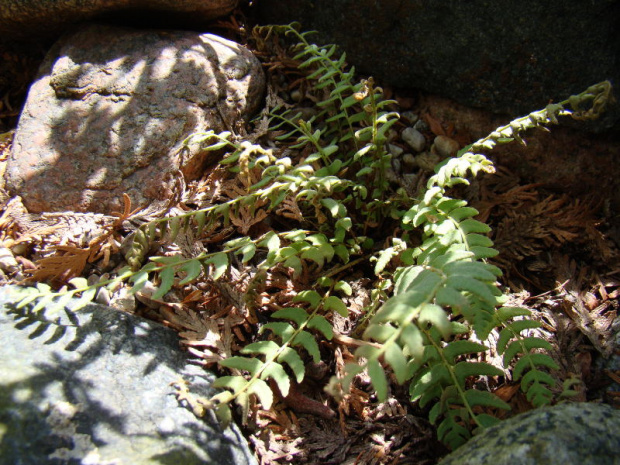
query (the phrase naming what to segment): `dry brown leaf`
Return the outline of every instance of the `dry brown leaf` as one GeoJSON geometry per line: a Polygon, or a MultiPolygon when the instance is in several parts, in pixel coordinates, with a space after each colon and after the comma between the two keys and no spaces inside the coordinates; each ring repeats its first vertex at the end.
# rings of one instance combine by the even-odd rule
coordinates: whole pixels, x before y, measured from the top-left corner
{"type": "Polygon", "coordinates": [[[442,135],[449,136],[443,128],[440,121],[432,116],[430,113],[425,113],[422,117],[429,127],[431,131],[434,135],[438,136],[442,135]]]}
{"type": "Polygon", "coordinates": [[[38,282],[52,281],[65,283],[70,279],[81,275],[86,265],[91,252],[90,249],[82,249],[68,245],[66,246],[55,246],[57,254],[52,256],[41,259],[36,262],[37,268],[33,271],[32,279],[38,282]]]}
{"type": "Polygon", "coordinates": [[[265,211],[261,209],[257,211],[252,207],[243,206],[239,208],[238,212],[230,211],[229,216],[231,223],[237,227],[241,234],[247,235],[251,227],[263,221],[268,215],[265,211]]]}

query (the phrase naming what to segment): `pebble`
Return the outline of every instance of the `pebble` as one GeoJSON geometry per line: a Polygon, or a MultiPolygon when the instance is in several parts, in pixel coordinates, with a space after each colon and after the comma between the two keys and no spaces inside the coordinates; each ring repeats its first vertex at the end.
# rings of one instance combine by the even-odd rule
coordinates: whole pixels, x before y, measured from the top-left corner
{"type": "Polygon", "coordinates": [[[411,111],[404,111],[401,116],[410,124],[412,125],[416,123],[417,122],[419,118],[417,114],[411,111]]]}
{"type": "Polygon", "coordinates": [[[110,306],[111,306],[119,310],[131,313],[135,312],[137,307],[135,295],[131,293],[128,289],[123,287],[117,290],[112,296],[110,300],[110,306]]]}
{"type": "Polygon", "coordinates": [[[392,144],[388,144],[388,148],[389,152],[394,156],[392,157],[397,157],[401,155],[404,151],[402,147],[392,144]]]}
{"type": "Polygon", "coordinates": [[[421,152],[423,150],[426,143],[425,137],[416,129],[412,127],[405,128],[401,134],[402,139],[414,150],[417,152],[421,152]]]}
{"type": "Polygon", "coordinates": [[[438,135],[434,140],[432,151],[441,157],[447,157],[456,154],[459,148],[459,144],[454,140],[448,137],[443,135],[438,135]]]}
{"type": "Polygon", "coordinates": [[[16,272],[19,270],[19,266],[12,252],[8,248],[4,247],[0,247],[0,270],[4,271],[11,274],[16,272]]]}
{"type": "Polygon", "coordinates": [[[401,163],[400,159],[396,158],[393,158],[391,161],[391,165],[394,172],[397,173],[401,173],[402,170],[401,163]]]}
{"type": "Polygon", "coordinates": [[[433,172],[435,167],[440,161],[440,157],[437,154],[425,152],[418,155],[415,159],[416,164],[420,169],[424,171],[433,172]]]}
{"type": "Polygon", "coordinates": [[[290,96],[291,99],[296,102],[300,102],[303,98],[304,97],[302,93],[297,89],[293,89],[295,90],[291,91],[290,96]]]}
{"type": "Polygon", "coordinates": [[[402,163],[407,171],[411,171],[413,169],[417,166],[417,163],[415,158],[411,153],[407,153],[402,156],[402,163]]]}
{"type": "Polygon", "coordinates": [[[420,119],[412,126],[419,131],[425,131],[429,130],[428,124],[424,121],[424,120],[420,119]]]}

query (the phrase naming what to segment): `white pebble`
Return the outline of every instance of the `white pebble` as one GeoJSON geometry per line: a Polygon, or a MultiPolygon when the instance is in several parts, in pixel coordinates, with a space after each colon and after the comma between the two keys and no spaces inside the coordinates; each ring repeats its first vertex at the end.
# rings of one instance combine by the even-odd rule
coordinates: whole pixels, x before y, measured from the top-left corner
{"type": "Polygon", "coordinates": [[[14,273],[19,270],[19,266],[12,252],[8,248],[4,247],[0,247],[0,269],[6,272],[10,273],[14,273]]]}
{"type": "Polygon", "coordinates": [[[416,129],[408,127],[400,134],[402,138],[411,148],[417,152],[419,152],[423,150],[426,143],[425,137],[416,129]]]}
{"type": "Polygon", "coordinates": [[[446,136],[440,135],[435,138],[433,146],[436,154],[442,157],[452,156],[457,152],[459,148],[459,144],[454,140],[446,136]]]}
{"type": "Polygon", "coordinates": [[[401,155],[404,151],[402,148],[396,145],[392,144],[388,144],[388,149],[391,154],[395,157],[397,157],[401,155]]]}

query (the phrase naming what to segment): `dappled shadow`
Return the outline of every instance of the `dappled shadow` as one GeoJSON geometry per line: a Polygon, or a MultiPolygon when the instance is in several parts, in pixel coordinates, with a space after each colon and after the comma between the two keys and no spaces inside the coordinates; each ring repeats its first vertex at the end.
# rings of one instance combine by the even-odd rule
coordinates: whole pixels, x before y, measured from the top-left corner
{"type": "Polygon", "coordinates": [[[140,30],[93,25],[67,36],[54,46],[42,66],[44,74],[33,84],[14,143],[14,152],[8,167],[9,187],[22,194],[26,207],[32,210],[64,210],[109,212],[120,208],[122,193],[129,194],[135,206],[146,206],[150,201],[170,198],[179,166],[187,180],[199,177],[208,161],[200,151],[180,152],[184,138],[196,131],[233,129],[241,117],[257,109],[263,86],[260,66],[246,49],[215,36],[207,37],[191,32],[140,30]],[[16,164],[21,165],[23,181],[17,179],[16,164]],[[51,192],[62,192],[62,198],[51,198],[51,192]],[[241,91],[250,88],[250,96],[241,91]]]}
{"type": "Polygon", "coordinates": [[[149,456],[154,463],[252,463],[246,448],[240,445],[245,441],[230,430],[224,432],[212,421],[199,420],[188,410],[179,406],[170,383],[184,377],[207,388],[210,383],[208,374],[198,367],[190,366],[186,357],[178,348],[178,338],[174,331],[139,318],[96,305],[90,305],[76,314],[60,315],[57,323],[65,328],[61,336],[53,326],[34,319],[32,313],[24,312],[14,313],[0,312],[1,363],[0,422],[8,427],[0,447],[0,464],[20,455],[25,463],[56,463],[48,457],[64,447],[73,458],[82,458],[90,451],[97,449],[108,458],[117,450],[125,456],[128,449],[143,460],[149,456]]]}

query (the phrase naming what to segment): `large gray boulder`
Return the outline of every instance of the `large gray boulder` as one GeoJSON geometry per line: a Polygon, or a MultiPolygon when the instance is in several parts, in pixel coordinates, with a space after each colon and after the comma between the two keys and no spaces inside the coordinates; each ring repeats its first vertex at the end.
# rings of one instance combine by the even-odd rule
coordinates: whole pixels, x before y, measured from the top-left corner
{"type": "Polygon", "coordinates": [[[162,26],[171,27],[181,22],[190,23],[195,26],[203,25],[212,20],[230,13],[238,5],[238,0],[2,0],[0,11],[0,34],[5,34],[15,38],[52,37],[73,23],[113,15],[120,19],[129,16],[140,17],[152,21],[159,21],[162,26]]]}
{"type": "Polygon", "coordinates": [[[223,431],[212,417],[197,419],[190,410],[179,404],[172,384],[183,378],[191,383],[191,389],[195,394],[209,395],[212,376],[189,362],[178,346],[178,338],[172,329],[99,305],[91,305],[69,317],[65,312],[59,315],[62,326],[49,325],[8,311],[7,304],[13,298],[6,287],[0,289],[0,436],[0,465],[52,465],[71,464],[96,465],[198,464],[231,465],[257,464],[236,426],[223,431]]]}
{"type": "Polygon", "coordinates": [[[611,465],[620,464],[620,412],[607,405],[590,403],[572,403],[534,410],[507,420],[484,431],[441,461],[441,465],[611,465]]]}
{"type": "MultiPolygon", "coordinates": [[[[516,116],[544,107],[552,99],[557,101],[579,92],[596,83],[608,79],[620,84],[620,35],[617,31],[620,23],[620,0],[546,0],[461,1],[429,0],[358,0],[260,0],[257,5],[262,24],[301,22],[303,30],[319,30],[318,40],[325,43],[336,43],[347,53],[348,61],[360,71],[397,87],[420,89],[454,99],[460,103],[516,116]]],[[[617,111],[609,120],[602,127],[618,119],[617,111]]]]}
{"type": "Polygon", "coordinates": [[[188,181],[200,177],[211,154],[196,147],[189,151],[182,148],[182,143],[190,134],[211,129],[220,132],[228,129],[235,131],[261,105],[265,82],[260,62],[243,46],[214,35],[183,31],[139,30],[98,25],[91,25],[61,39],[48,54],[30,91],[17,128],[5,175],[7,189],[14,195],[19,195],[30,212],[63,211],[110,213],[120,210],[123,193],[128,193],[135,207],[144,207],[153,201],[172,198],[177,188],[179,170],[188,181]]]}

